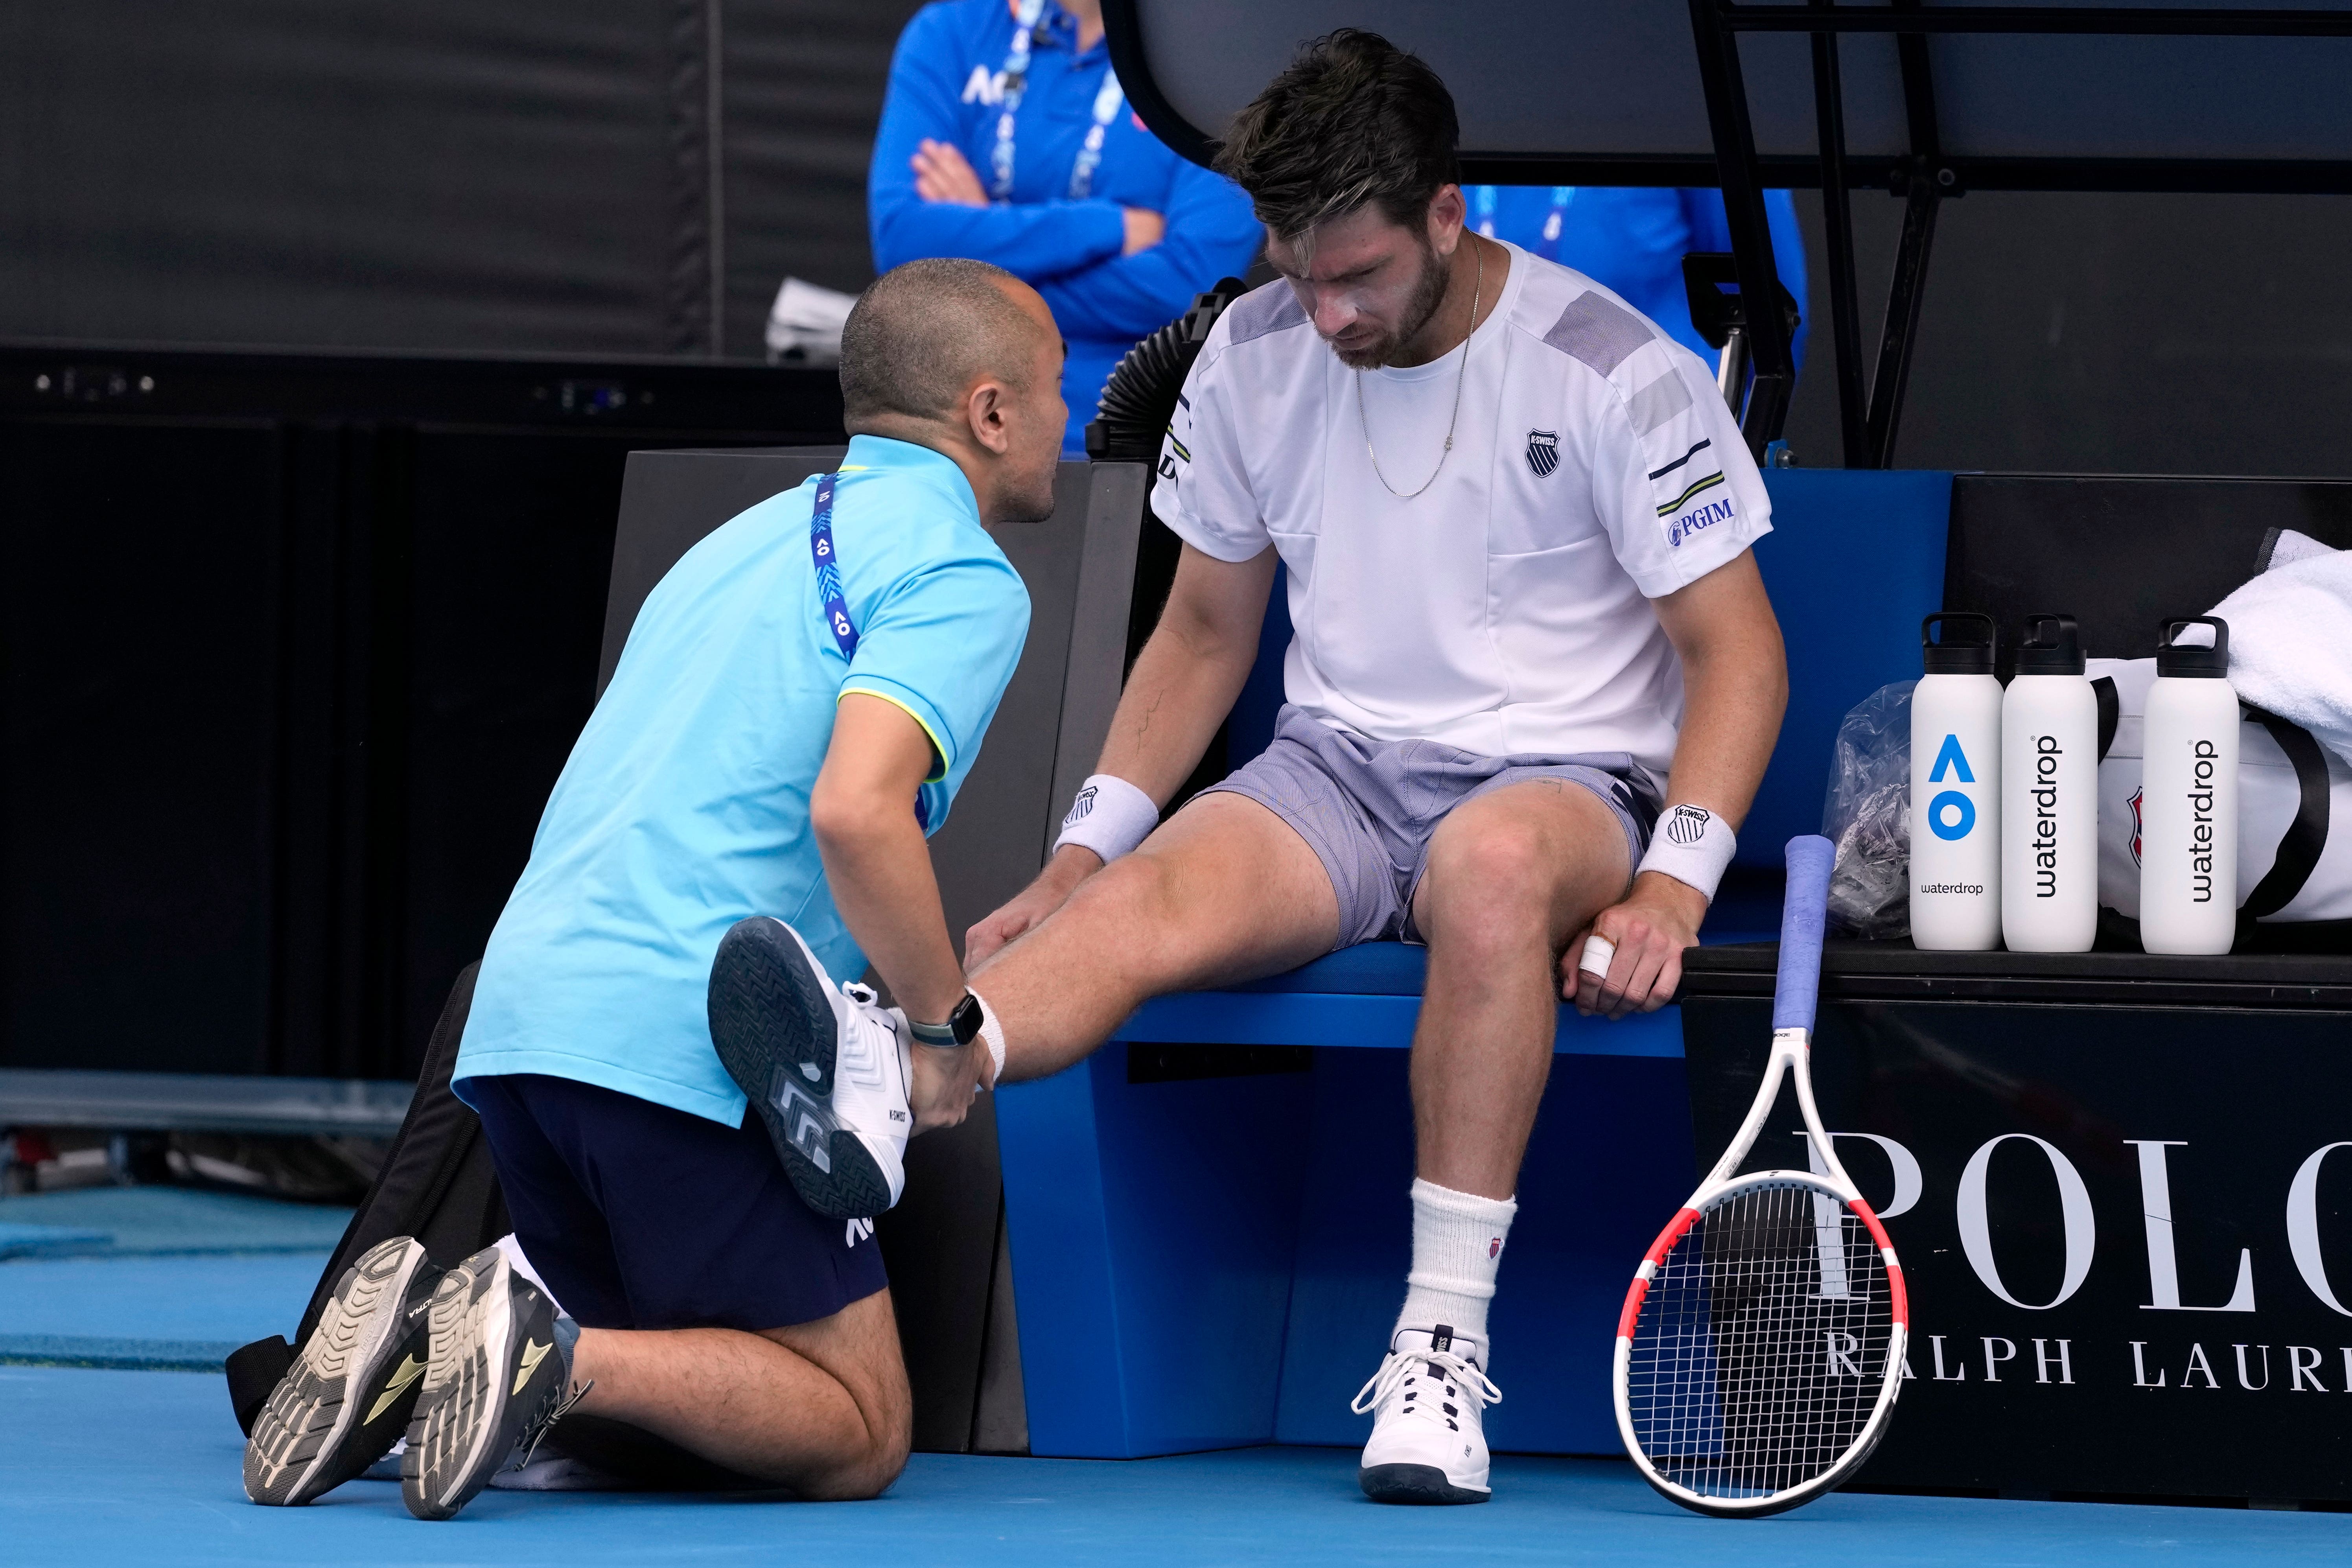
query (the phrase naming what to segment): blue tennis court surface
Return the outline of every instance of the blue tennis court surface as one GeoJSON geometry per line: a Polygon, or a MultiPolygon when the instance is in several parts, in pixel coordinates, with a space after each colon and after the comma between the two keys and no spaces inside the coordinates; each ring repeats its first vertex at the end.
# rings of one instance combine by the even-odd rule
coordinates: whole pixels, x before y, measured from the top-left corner
{"type": "Polygon", "coordinates": [[[2342,1562],[2352,1548],[2352,1516],[1841,1495],[1775,1521],[1721,1522],[1685,1514],[1651,1494],[1622,1462],[1508,1458],[1497,1461],[1497,1501],[1475,1509],[1382,1509],[1355,1492],[1352,1452],[1325,1448],[1267,1448],[1141,1461],[1108,1462],[916,1456],[894,1491],[875,1503],[818,1505],[657,1496],[486,1494],[451,1524],[410,1520],[391,1484],[354,1481],[308,1510],[262,1510],[243,1500],[237,1473],[241,1443],[217,1376],[0,1365],[0,1537],[11,1563],[215,1564],[415,1562],[499,1568],[680,1563],[930,1564],[1622,1563],[1628,1561],[1783,1568],[1881,1560],[1910,1565],[2170,1563],[2284,1565],[2342,1562]]]}
{"type": "Polygon", "coordinates": [[[0,1198],[0,1259],[76,1256],[206,1255],[328,1251],[339,1241],[352,1216],[350,1208],[289,1203],[238,1194],[152,1186],[130,1188],[107,1187],[0,1198]]]}

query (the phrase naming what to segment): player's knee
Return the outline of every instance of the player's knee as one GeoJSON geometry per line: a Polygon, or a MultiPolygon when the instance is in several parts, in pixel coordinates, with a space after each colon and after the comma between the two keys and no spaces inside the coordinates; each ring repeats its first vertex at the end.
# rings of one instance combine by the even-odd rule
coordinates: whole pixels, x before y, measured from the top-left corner
{"type": "Polygon", "coordinates": [[[1177,900],[1176,885],[1161,855],[1130,854],[1118,858],[1082,884],[1067,908],[1070,914],[1106,934],[1138,925],[1147,926],[1166,921],[1175,913],[1177,900]]]}
{"type": "Polygon", "coordinates": [[[1530,913],[1538,913],[1549,905],[1555,869],[1546,834],[1535,825],[1502,817],[1480,822],[1448,823],[1432,842],[1428,869],[1432,895],[1457,924],[1467,919],[1480,924],[1520,925],[1530,913]]]}

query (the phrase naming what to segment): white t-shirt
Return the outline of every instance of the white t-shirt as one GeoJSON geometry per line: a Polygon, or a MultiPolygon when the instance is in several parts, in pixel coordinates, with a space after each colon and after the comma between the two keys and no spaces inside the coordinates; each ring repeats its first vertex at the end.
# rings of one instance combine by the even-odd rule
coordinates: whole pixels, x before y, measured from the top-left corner
{"type": "Polygon", "coordinates": [[[1216,323],[1189,376],[1163,451],[1153,508],[1180,538],[1220,561],[1244,562],[1274,545],[1286,568],[1294,637],[1284,667],[1287,700],[1328,725],[1381,741],[1428,739],[1483,755],[1624,753],[1661,797],[1684,706],[1680,664],[1650,604],[1736,558],[1770,527],[1762,481],[1707,367],[1609,291],[1577,273],[1507,245],[1511,265],[1496,308],[1464,346],[1427,365],[1362,372],[1360,419],[1357,378],[1318,337],[1286,282],[1277,280],[1236,300],[1216,323]],[[1425,492],[1400,500],[1374,474],[1365,430],[1390,485],[1409,491],[1439,462],[1464,353],[1470,355],[1452,451],[1425,492]]]}

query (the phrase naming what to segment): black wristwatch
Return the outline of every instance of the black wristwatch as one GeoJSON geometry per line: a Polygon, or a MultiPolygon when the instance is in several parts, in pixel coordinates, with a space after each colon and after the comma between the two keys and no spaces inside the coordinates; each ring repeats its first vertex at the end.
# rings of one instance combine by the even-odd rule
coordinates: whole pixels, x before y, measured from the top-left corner
{"type": "Polygon", "coordinates": [[[959,1048],[968,1045],[980,1035],[982,1017],[981,1005],[976,995],[968,991],[942,1025],[928,1025],[909,1019],[908,1027],[919,1043],[943,1048],[959,1048]]]}

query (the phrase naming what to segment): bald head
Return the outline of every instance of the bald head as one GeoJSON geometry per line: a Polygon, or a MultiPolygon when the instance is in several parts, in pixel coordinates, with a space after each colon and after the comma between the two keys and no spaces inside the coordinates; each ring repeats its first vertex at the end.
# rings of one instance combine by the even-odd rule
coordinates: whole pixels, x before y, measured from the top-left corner
{"type": "Polygon", "coordinates": [[[1024,307],[1014,291],[1030,292],[1009,273],[982,261],[929,258],[902,264],[876,280],[860,296],[843,330],[840,372],[846,426],[853,434],[899,416],[933,421],[954,417],[961,399],[977,378],[992,375],[1023,391],[1028,386],[1041,341],[1049,330],[1024,307]]]}

